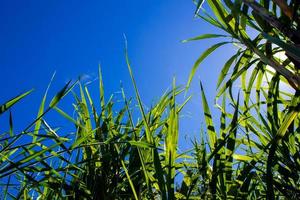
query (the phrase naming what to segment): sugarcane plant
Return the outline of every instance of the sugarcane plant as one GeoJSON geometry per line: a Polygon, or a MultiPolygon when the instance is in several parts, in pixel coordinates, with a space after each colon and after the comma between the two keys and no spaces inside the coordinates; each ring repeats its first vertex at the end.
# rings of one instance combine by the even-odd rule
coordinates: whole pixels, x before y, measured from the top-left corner
{"type": "MultiPolygon", "coordinates": [[[[241,192],[246,192],[247,197],[272,199],[284,197],[288,199],[296,199],[300,195],[299,180],[300,171],[299,148],[299,79],[299,63],[300,59],[299,42],[299,23],[300,15],[299,1],[271,0],[263,0],[258,2],[253,0],[241,0],[229,1],[211,0],[203,1],[195,1],[197,6],[195,15],[221,30],[225,34],[204,34],[185,41],[200,40],[210,38],[224,38],[224,40],[214,45],[203,52],[193,67],[187,85],[189,86],[196,71],[203,60],[214,51],[225,44],[233,44],[236,51],[223,66],[218,79],[216,101],[225,94],[238,111],[239,128],[243,133],[238,139],[246,151],[243,156],[247,156],[242,163],[237,161],[239,166],[244,166],[248,168],[247,174],[238,175],[239,168],[235,169],[237,174],[233,180],[241,192]],[[235,95],[237,87],[241,89],[239,95],[235,95]],[[203,9],[207,5],[210,11],[203,9]],[[246,188],[242,185],[248,184],[246,188]]],[[[223,194],[213,189],[216,198],[223,199],[225,194],[232,196],[232,191],[219,189],[223,192],[228,191],[223,194]]],[[[235,193],[233,196],[237,197],[241,194],[235,193]]],[[[222,104],[221,108],[225,109],[226,105],[222,104]]],[[[239,147],[235,144],[235,148],[239,147]]]]}
{"type": "Polygon", "coordinates": [[[216,38],[220,41],[202,53],[193,66],[186,87],[177,86],[174,78],[171,89],[166,92],[148,109],[144,104],[135,81],[126,46],[125,57],[135,94],[135,98],[128,98],[122,86],[118,95],[107,95],[100,67],[99,66],[98,98],[90,91],[91,86],[81,81],[69,82],[49,101],[48,93],[49,85],[41,101],[36,118],[20,132],[15,130],[12,107],[33,91],[28,91],[8,101],[0,106],[0,117],[7,117],[9,126],[0,136],[0,199],[182,199],[297,199],[300,195],[300,180],[299,93],[300,78],[298,72],[300,66],[299,37],[300,10],[298,1],[270,0],[263,0],[259,2],[252,0],[206,0],[195,1],[196,7],[195,16],[220,29],[224,34],[207,33],[184,41],[193,41],[216,38]],[[205,94],[205,85],[200,84],[203,118],[206,124],[201,129],[199,137],[191,141],[191,148],[186,152],[179,151],[181,113],[191,97],[185,97],[184,93],[190,86],[197,69],[204,59],[217,49],[230,44],[236,49],[236,53],[230,57],[223,67],[218,78],[215,105],[219,111],[220,117],[217,123],[205,94]],[[55,111],[58,117],[65,119],[72,130],[52,126],[55,120],[47,115],[49,111],[55,111]],[[60,103],[66,95],[72,95],[73,112],[67,112],[60,103]]]}

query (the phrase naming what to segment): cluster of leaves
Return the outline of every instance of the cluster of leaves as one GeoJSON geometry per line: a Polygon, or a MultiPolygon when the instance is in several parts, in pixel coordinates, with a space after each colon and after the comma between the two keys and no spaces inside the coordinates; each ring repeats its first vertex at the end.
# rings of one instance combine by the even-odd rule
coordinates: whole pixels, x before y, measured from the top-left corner
{"type": "MultiPolygon", "coordinates": [[[[196,16],[203,19],[224,32],[224,35],[208,34],[200,35],[189,40],[200,40],[208,38],[225,38],[223,41],[212,46],[201,55],[193,67],[187,86],[189,85],[200,63],[211,53],[218,48],[226,44],[234,44],[237,52],[224,64],[217,83],[218,90],[216,102],[223,95],[223,101],[221,105],[216,104],[222,112],[220,132],[218,135],[213,127],[209,112],[204,109],[206,116],[209,149],[210,155],[203,156],[212,166],[211,178],[206,185],[212,198],[223,199],[236,197],[253,199],[260,198],[274,199],[284,197],[288,199],[296,199],[300,196],[299,179],[300,172],[299,131],[299,79],[300,53],[299,49],[300,39],[300,12],[299,1],[273,0],[262,0],[258,2],[254,0],[228,0],[224,1],[216,0],[206,0],[211,11],[207,12],[202,8],[204,0],[196,1],[197,7],[196,16]],[[224,129],[226,121],[223,116],[229,114],[224,110],[229,107],[224,103],[225,99],[229,100],[235,111],[231,117],[231,123],[233,129],[224,129]],[[235,168],[230,164],[235,161],[235,168]],[[213,157],[212,161],[207,158],[213,157]],[[236,88],[240,88],[239,93],[236,88]]],[[[202,144],[202,151],[206,150],[202,144]]]]}
{"type": "MultiPolygon", "coordinates": [[[[78,82],[71,85],[67,84],[52,100],[48,108],[46,106],[48,88],[40,106],[37,118],[19,134],[13,133],[12,116],[10,114],[11,132],[1,135],[1,155],[0,170],[3,199],[145,199],[154,199],[160,197],[164,199],[175,199],[175,177],[178,170],[182,168],[184,164],[176,161],[184,159],[187,154],[177,154],[179,121],[179,114],[189,98],[180,105],[175,102],[176,96],[185,91],[175,87],[175,80],[171,91],[164,94],[156,104],[150,109],[146,110],[143,105],[133,77],[132,77],[141,119],[134,118],[130,100],[127,99],[122,89],[123,106],[116,114],[114,106],[114,97],[105,102],[104,88],[101,73],[99,69],[99,81],[100,101],[99,106],[92,99],[87,86],[83,86],[78,82]],[[68,133],[63,137],[59,136],[58,129],[52,128],[46,120],[46,114],[51,109],[56,111],[75,127],[75,133],[68,133]],[[74,107],[75,113],[71,116],[58,107],[58,101],[72,91],[75,100],[74,107]],[[20,139],[31,142],[24,144],[17,144],[20,139]],[[79,95],[73,91],[75,86],[79,89],[79,95]]],[[[16,102],[28,94],[28,92],[7,102],[1,106],[1,113],[5,112],[16,102]]],[[[132,76],[131,68],[128,61],[129,72],[132,76]]]]}
{"type": "MultiPolygon", "coordinates": [[[[216,102],[221,98],[221,104],[216,104],[220,112],[220,127],[216,128],[202,84],[200,84],[204,117],[206,125],[205,131],[201,134],[200,141],[194,141],[192,150],[184,153],[178,153],[179,118],[180,113],[190,97],[180,104],[175,101],[184,90],[177,87],[174,80],[172,90],[165,93],[149,110],[144,107],[136,85],[127,55],[127,64],[134,86],[139,113],[137,117],[132,105],[132,100],[127,98],[122,89],[122,107],[117,110],[113,96],[105,101],[102,76],[99,68],[99,101],[93,100],[87,86],[77,82],[68,84],[52,98],[46,107],[48,88],[44,96],[36,119],[20,133],[14,133],[12,113],[9,114],[9,131],[0,135],[0,169],[1,199],[248,199],[297,199],[300,195],[300,165],[299,106],[300,100],[299,91],[300,79],[298,74],[300,55],[298,47],[299,43],[299,1],[263,0],[259,3],[253,0],[238,0],[232,1],[206,0],[212,11],[206,12],[202,9],[203,1],[196,2],[197,6],[196,15],[225,32],[225,35],[205,34],[189,40],[200,40],[208,38],[225,38],[226,40],[212,46],[201,55],[193,67],[187,86],[189,86],[194,75],[201,62],[215,50],[226,44],[235,44],[237,51],[224,65],[217,84],[218,90],[216,102]],[[71,123],[75,129],[74,133],[61,134],[62,130],[50,126],[46,120],[46,115],[50,110],[54,110],[71,123]],[[75,114],[70,115],[57,105],[63,97],[72,94],[74,98],[74,105],[75,114]],[[235,88],[235,84],[240,84],[240,93],[235,88]],[[183,179],[175,178],[182,173],[183,179]],[[74,92],[74,86],[78,89],[78,93],[74,92]],[[251,37],[247,34],[252,31],[251,37]],[[286,54],[284,58],[279,55],[286,54]]],[[[8,111],[11,106],[31,92],[31,90],[1,105],[0,115],[8,111]]]]}

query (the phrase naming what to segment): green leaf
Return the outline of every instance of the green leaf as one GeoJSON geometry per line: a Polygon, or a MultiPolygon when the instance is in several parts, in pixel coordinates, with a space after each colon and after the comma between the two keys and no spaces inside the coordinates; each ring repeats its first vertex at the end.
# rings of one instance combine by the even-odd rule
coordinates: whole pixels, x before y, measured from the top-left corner
{"type": "Polygon", "coordinates": [[[249,156],[246,155],[234,154],[233,153],[232,157],[237,160],[240,161],[251,161],[253,158],[249,156]]]}
{"type": "Polygon", "coordinates": [[[209,137],[209,146],[212,152],[214,149],[216,144],[217,138],[217,136],[213,122],[212,117],[208,104],[204,91],[203,87],[201,82],[200,81],[201,93],[202,99],[202,103],[204,114],[204,116],[206,124],[207,129],[207,133],[209,137]]]}
{"type": "Polygon", "coordinates": [[[53,98],[50,103],[49,106],[51,108],[55,107],[58,103],[66,94],[70,92],[73,87],[74,87],[77,82],[74,83],[70,85],[71,81],[69,81],[53,98]]]}
{"type": "Polygon", "coordinates": [[[226,76],[227,75],[230,68],[234,61],[237,59],[241,52],[238,52],[238,53],[234,55],[228,60],[227,61],[223,67],[218,79],[217,86],[217,88],[219,88],[221,84],[224,80],[226,76]]]}
{"type": "Polygon", "coordinates": [[[153,145],[146,142],[138,141],[129,141],[127,142],[131,144],[131,145],[143,148],[153,148],[156,146],[153,146],[153,145]]]}
{"type": "Polygon", "coordinates": [[[146,116],[142,103],[141,99],[136,83],[135,79],[133,75],[132,69],[130,63],[128,55],[127,43],[126,36],[125,38],[125,53],[126,61],[129,72],[134,88],[135,92],[139,107],[140,111],[142,115],[143,121],[145,127],[147,142],[152,143],[153,141],[153,140],[146,116]]]}
{"type": "Polygon", "coordinates": [[[0,106],[0,115],[4,113],[6,111],[16,103],[29,94],[33,91],[33,89],[29,91],[28,91],[13,98],[1,105],[0,106]]]}
{"type": "Polygon", "coordinates": [[[204,40],[202,39],[214,38],[225,37],[229,37],[225,35],[215,34],[204,34],[188,39],[182,41],[183,43],[191,41],[204,40]]]}
{"type": "Polygon", "coordinates": [[[222,43],[218,43],[212,46],[202,53],[195,63],[190,73],[186,87],[187,90],[190,86],[192,80],[196,72],[196,71],[201,63],[202,63],[202,61],[214,51],[218,48],[226,44],[231,43],[229,42],[220,42],[222,43]]]}
{"type": "MultiPolygon", "coordinates": [[[[39,109],[37,117],[37,119],[40,119],[40,120],[37,120],[36,124],[35,125],[34,132],[37,136],[38,135],[41,125],[41,120],[40,118],[42,117],[44,113],[44,109],[47,96],[48,92],[48,91],[55,76],[55,73],[54,73],[51,78],[50,83],[49,83],[44,95],[41,103],[39,109]]],[[[33,137],[33,138],[32,142],[36,142],[37,137],[33,137]]]]}

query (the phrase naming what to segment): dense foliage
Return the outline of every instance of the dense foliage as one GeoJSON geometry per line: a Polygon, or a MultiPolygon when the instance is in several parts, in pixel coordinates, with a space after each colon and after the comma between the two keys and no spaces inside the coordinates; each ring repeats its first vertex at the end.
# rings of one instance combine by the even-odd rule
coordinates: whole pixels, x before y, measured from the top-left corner
{"type": "Polygon", "coordinates": [[[224,35],[209,33],[192,38],[186,41],[214,38],[225,40],[214,45],[201,54],[192,69],[186,88],[177,87],[174,79],[172,91],[166,92],[149,110],[144,107],[136,85],[126,51],[126,60],[136,94],[135,101],[127,98],[122,88],[122,108],[116,108],[114,97],[105,99],[102,75],[99,67],[99,99],[92,99],[88,87],[79,82],[69,83],[51,99],[48,105],[48,88],[41,102],[37,118],[20,133],[14,131],[13,118],[10,107],[32,92],[28,91],[6,102],[0,108],[0,118],[5,112],[9,118],[9,130],[0,134],[0,177],[1,199],[266,199],[296,199],[300,197],[300,177],[299,96],[300,78],[298,74],[300,63],[300,33],[299,29],[300,17],[299,0],[263,0],[259,2],[252,0],[208,0],[196,1],[196,16],[224,31],[224,35]],[[177,97],[187,90],[200,63],[215,50],[226,44],[233,44],[237,51],[223,66],[217,84],[218,92],[215,105],[220,111],[219,127],[215,127],[210,109],[211,104],[206,99],[204,87],[200,84],[204,117],[206,126],[199,139],[191,143],[192,149],[185,153],[177,153],[178,143],[180,114],[190,97],[178,104],[177,97]],[[74,132],[67,132],[51,126],[47,119],[47,113],[51,110],[56,111],[60,116],[68,120],[74,128],[74,132]],[[74,113],[70,114],[59,107],[59,102],[67,95],[74,95],[74,113]],[[202,10],[203,2],[209,6],[209,11],[202,10]],[[134,109],[138,105],[139,115],[134,109]],[[177,178],[181,174],[184,178],[177,178]]]}

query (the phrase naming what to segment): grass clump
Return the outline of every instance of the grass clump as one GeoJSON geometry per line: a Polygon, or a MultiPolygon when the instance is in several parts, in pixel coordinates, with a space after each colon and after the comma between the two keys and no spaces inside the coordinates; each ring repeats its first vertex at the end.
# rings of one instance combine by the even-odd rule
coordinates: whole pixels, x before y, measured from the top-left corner
{"type": "MultiPolygon", "coordinates": [[[[191,142],[191,150],[184,153],[178,153],[180,114],[190,97],[180,104],[177,99],[186,89],[177,87],[174,79],[172,89],[161,96],[159,100],[149,109],[145,109],[135,81],[126,50],[126,59],[136,96],[135,100],[127,98],[122,88],[122,107],[117,109],[113,98],[106,99],[101,71],[99,68],[99,100],[93,100],[87,86],[79,82],[66,84],[51,100],[46,107],[47,91],[43,98],[36,119],[20,133],[14,133],[12,114],[9,115],[9,130],[0,135],[0,159],[1,199],[227,199],[297,199],[300,195],[299,183],[300,179],[299,110],[299,81],[298,70],[300,54],[295,47],[299,44],[299,35],[296,31],[299,25],[299,6],[296,1],[264,1],[258,2],[245,0],[239,1],[231,1],[207,0],[212,16],[204,11],[199,15],[203,1],[197,1],[196,16],[223,30],[226,34],[206,34],[190,39],[195,40],[224,37],[226,41],[219,42],[205,51],[195,63],[188,80],[187,89],[200,63],[216,49],[231,42],[237,46],[237,51],[224,65],[217,83],[218,91],[215,107],[219,108],[220,118],[220,126],[216,128],[202,84],[200,86],[205,126],[199,139],[191,142]],[[58,134],[58,129],[48,124],[46,114],[51,110],[55,110],[74,127],[74,133],[58,134]],[[73,95],[74,114],[70,115],[57,105],[65,95],[73,95]],[[249,37],[248,29],[255,29],[255,37],[249,37]],[[278,52],[286,53],[286,58],[278,58],[278,52]],[[284,90],[282,83],[291,86],[290,90],[284,90]],[[137,103],[139,113],[132,111],[137,103]],[[234,86],[240,80],[238,92],[234,86]],[[19,143],[20,139],[29,143],[19,143]],[[184,178],[177,179],[180,173],[184,178]],[[75,86],[79,92],[74,91],[75,86]]],[[[30,91],[14,98],[0,106],[0,115],[31,92],[30,91]]]]}

